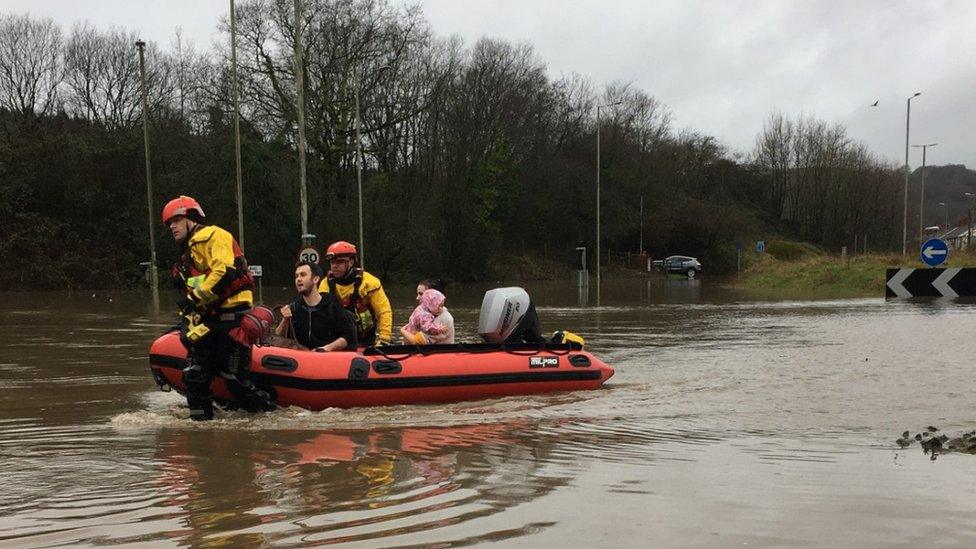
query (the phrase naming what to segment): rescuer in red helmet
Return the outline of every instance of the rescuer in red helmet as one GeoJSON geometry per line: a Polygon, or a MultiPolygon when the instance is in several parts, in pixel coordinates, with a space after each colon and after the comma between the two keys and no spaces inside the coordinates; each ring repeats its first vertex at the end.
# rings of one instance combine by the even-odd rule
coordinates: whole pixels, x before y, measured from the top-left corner
{"type": "Polygon", "coordinates": [[[338,298],[343,308],[351,312],[356,316],[359,344],[369,346],[377,344],[389,344],[392,340],[393,313],[389,300],[384,291],[380,279],[356,266],[357,248],[347,241],[337,241],[327,248],[325,259],[329,261],[330,269],[326,277],[320,284],[320,291],[330,293],[338,298]]]}
{"type": "Polygon", "coordinates": [[[273,410],[275,405],[271,396],[265,391],[258,389],[248,378],[251,348],[241,328],[242,316],[252,308],[254,281],[241,248],[230,233],[219,227],[205,224],[205,215],[199,203],[191,197],[181,196],[168,202],[162,210],[162,221],[169,229],[180,248],[180,259],[173,269],[173,275],[179,282],[184,296],[178,304],[184,317],[181,327],[181,339],[188,352],[188,366],[182,371],[191,420],[208,420],[213,418],[213,397],[211,382],[216,375],[225,378],[228,388],[244,409],[252,412],[273,410]]]}

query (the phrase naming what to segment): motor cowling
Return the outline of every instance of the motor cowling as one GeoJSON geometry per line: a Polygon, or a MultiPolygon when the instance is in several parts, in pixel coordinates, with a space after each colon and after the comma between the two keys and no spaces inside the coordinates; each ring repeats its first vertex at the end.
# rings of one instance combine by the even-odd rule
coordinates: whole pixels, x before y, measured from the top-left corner
{"type": "Polygon", "coordinates": [[[485,341],[493,343],[510,342],[543,342],[538,317],[531,299],[526,291],[519,287],[509,287],[490,290],[485,293],[480,311],[478,332],[485,341]]]}

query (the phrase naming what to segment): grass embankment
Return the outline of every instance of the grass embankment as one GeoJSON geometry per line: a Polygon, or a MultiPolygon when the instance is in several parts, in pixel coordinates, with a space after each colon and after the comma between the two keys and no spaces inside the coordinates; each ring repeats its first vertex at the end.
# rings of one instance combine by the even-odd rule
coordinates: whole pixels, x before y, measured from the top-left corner
{"type": "MultiPolygon", "coordinates": [[[[864,254],[845,257],[812,252],[812,247],[808,247],[807,251],[793,255],[790,259],[778,259],[774,253],[759,254],[751,258],[736,286],[748,289],[790,292],[809,292],[833,296],[876,296],[884,294],[885,274],[886,269],[896,267],[913,267],[920,268],[924,266],[917,257],[904,258],[899,254],[864,254]]],[[[953,267],[976,266],[976,253],[951,250],[949,260],[942,266],[953,267]]]]}
{"type": "Polygon", "coordinates": [[[883,293],[886,268],[901,264],[900,257],[870,254],[843,259],[838,256],[819,255],[790,260],[779,260],[771,255],[765,254],[750,265],[737,285],[748,289],[786,291],[814,292],[832,295],[857,296],[876,296],[883,293]]]}

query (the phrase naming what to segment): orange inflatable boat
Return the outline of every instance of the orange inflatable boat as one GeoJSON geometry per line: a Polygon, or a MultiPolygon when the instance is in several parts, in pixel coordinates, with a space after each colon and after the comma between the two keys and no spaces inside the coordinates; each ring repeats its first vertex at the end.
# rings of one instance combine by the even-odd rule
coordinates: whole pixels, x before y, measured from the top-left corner
{"type": "MultiPolygon", "coordinates": [[[[562,343],[490,343],[445,345],[369,347],[359,352],[340,352],[322,353],[269,346],[254,346],[252,356],[250,377],[257,385],[275,390],[279,405],[303,407],[310,410],[420,403],[448,402],[551,392],[597,389],[615,373],[611,367],[582,348],[577,342],[562,343]]],[[[176,331],[160,336],[152,345],[149,360],[152,373],[161,389],[183,391],[182,370],[186,364],[186,352],[176,331]]],[[[219,377],[214,380],[214,392],[218,399],[232,401],[233,397],[219,377]]]]}

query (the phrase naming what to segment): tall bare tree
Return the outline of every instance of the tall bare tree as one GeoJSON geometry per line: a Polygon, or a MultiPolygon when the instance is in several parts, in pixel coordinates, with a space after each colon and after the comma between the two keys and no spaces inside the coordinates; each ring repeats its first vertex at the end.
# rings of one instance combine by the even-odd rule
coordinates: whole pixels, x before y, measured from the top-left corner
{"type": "MultiPolygon", "coordinates": [[[[66,83],[68,90],[68,104],[80,115],[110,127],[127,127],[136,123],[141,111],[139,63],[134,44],[138,38],[135,34],[116,29],[100,32],[88,23],[74,26],[66,48],[66,83]]],[[[146,74],[150,111],[154,112],[163,107],[172,107],[175,85],[171,77],[173,62],[151,42],[146,49],[147,67],[146,74]]]]}
{"type": "Polygon", "coordinates": [[[9,110],[29,115],[44,115],[55,111],[58,107],[58,88],[64,76],[64,66],[62,60],[63,41],[61,29],[50,18],[33,19],[26,15],[0,15],[0,105],[9,110]]]}

